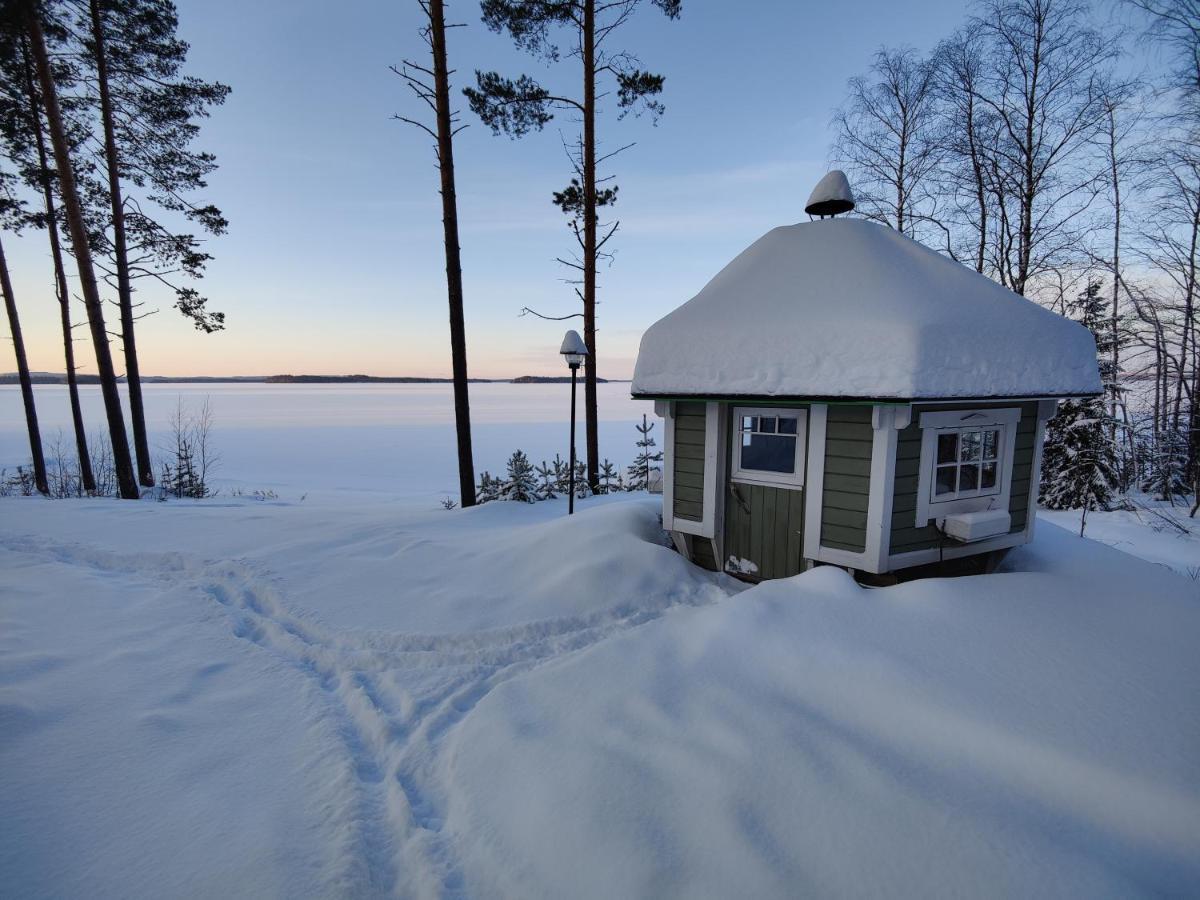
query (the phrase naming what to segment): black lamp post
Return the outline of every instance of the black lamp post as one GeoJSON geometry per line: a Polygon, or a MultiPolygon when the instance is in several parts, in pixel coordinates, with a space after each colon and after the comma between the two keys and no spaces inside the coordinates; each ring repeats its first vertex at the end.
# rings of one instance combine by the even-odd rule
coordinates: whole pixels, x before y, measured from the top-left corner
{"type": "Polygon", "coordinates": [[[585,344],[577,332],[569,329],[565,334],[560,351],[571,371],[571,402],[570,425],[569,482],[568,514],[573,515],[575,482],[575,435],[577,375],[579,367],[583,364],[588,352],[585,344]]]}

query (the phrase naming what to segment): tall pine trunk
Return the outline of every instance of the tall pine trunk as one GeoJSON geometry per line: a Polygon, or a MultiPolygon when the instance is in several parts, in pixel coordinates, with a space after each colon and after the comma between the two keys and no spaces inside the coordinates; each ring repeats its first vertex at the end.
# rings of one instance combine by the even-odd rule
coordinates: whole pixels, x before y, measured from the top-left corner
{"type": "Polygon", "coordinates": [[[465,334],[464,307],[453,154],[453,130],[449,83],[443,0],[430,0],[428,9],[434,73],[438,156],[441,186],[450,328],[461,506],[474,506],[476,501],[469,404],[469,391],[465,334]]]}
{"type": "Polygon", "coordinates": [[[2,244],[0,242],[0,288],[3,292],[17,365],[32,458],[36,489],[43,494],[49,493],[45,464],[32,386],[19,318],[12,285],[2,244]]]}
{"type": "Polygon", "coordinates": [[[120,496],[125,499],[138,499],[139,491],[134,474],[100,295],[95,275],[88,237],[69,152],[69,148],[36,0],[24,0],[24,14],[60,183],[61,193],[74,253],[79,271],[80,285],[88,315],[106,413],[114,466],[120,496]]]}
{"type": "Polygon", "coordinates": [[[22,50],[25,64],[26,86],[30,107],[31,127],[34,131],[38,155],[40,178],[46,213],[46,224],[55,275],[56,294],[60,305],[60,316],[63,336],[65,369],[79,464],[80,478],[83,489],[90,494],[95,492],[96,485],[88,448],[79,395],[74,355],[69,292],[59,234],[58,223],[42,119],[27,46],[23,45],[22,50]]]}
{"type": "Polygon", "coordinates": [[[584,78],[583,95],[583,135],[582,158],[584,201],[584,341],[588,351],[585,363],[585,401],[587,480],[593,492],[599,491],[598,418],[597,385],[597,357],[595,316],[597,255],[596,141],[595,130],[595,0],[585,0],[582,37],[584,78]]]}
{"type": "Polygon", "coordinates": [[[123,352],[139,483],[148,487],[155,484],[148,442],[136,347],[130,274],[118,156],[108,78],[105,35],[98,0],[89,0],[104,137],[104,144],[113,228],[113,242],[117,276],[123,352]]]}

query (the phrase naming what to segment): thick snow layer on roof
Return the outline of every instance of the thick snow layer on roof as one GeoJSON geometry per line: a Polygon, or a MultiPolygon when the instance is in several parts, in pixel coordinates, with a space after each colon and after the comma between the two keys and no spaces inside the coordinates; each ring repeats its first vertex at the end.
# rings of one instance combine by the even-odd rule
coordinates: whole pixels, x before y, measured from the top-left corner
{"type": "Polygon", "coordinates": [[[1091,394],[1100,392],[1094,341],[1087,329],[1009,291],[998,284],[887,227],[857,219],[835,219],[774,228],[727,265],[695,297],[653,325],[643,337],[632,385],[634,395],[701,395],[890,398],[992,397],[1091,394]]]}

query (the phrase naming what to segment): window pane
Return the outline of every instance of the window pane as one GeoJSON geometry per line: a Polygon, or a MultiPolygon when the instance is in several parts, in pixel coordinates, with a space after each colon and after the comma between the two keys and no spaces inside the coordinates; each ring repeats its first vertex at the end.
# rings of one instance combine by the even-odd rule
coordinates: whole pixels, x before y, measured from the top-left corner
{"type": "Polygon", "coordinates": [[[763,433],[773,434],[776,430],[776,421],[775,417],[762,416],[758,418],[758,428],[757,430],[763,433]]]}
{"type": "Polygon", "coordinates": [[[746,431],[751,431],[755,430],[755,417],[751,416],[743,416],[742,421],[741,430],[746,431]]]}
{"type": "Polygon", "coordinates": [[[937,453],[937,460],[938,464],[952,462],[957,460],[957,456],[958,436],[956,432],[938,434],[937,453]]]}
{"type": "Polygon", "coordinates": [[[979,468],[976,464],[963,464],[959,470],[959,481],[958,488],[959,492],[970,491],[976,490],[978,486],[979,468]]]}
{"type": "Polygon", "coordinates": [[[780,434],[791,434],[793,435],[797,433],[797,418],[791,417],[780,417],[778,420],[778,430],[780,434]]]}
{"type": "Polygon", "coordinates": [[[939,467],[936,471],[936,475],[935,496],[939,496],[954,493],[955,489],[955,485],[956,467],[953,465],[943,467],[939,467]]]}
{"type": "Polygon", "coordinates": [[[748,443],[744,439],[740,464],[742,469],[792,474],[795,469],[796,437],[792,436],[768,435],[755,434],[746,438],[751,438],[748,443]]]}
{"type": "Polygon", "coordinates": [[[992,430],[983,432],[983,459],[994,459],[997,457],[998,437],[998,431],[992,430]]]}
{"type": "Polygon", "coordinates": [[[960,457],[962,461],[973,461],[979,459],[982,442],[982,433],[977,431],[962,432],[961,438],[960,457]]]}
{"type": "Polygon", "coordinates": [[[751,432],[747,431],[742,431],[742,447],[750,447],[753,440],[753,436],[751,432]]]}
{"type": "Polygon", "coordinates": [[[987,462],[982,465],[981,472],[981,480],[980,487],[985,490],[996,488],[997,480],[997,464],[994,462],[987,462]]]}

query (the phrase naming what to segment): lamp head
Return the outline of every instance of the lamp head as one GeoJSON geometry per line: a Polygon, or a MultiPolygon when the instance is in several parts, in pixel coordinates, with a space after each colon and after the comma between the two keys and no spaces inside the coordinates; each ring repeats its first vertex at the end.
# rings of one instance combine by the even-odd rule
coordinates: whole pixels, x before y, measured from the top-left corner
{"type": "Polygon", "coordinates": [[[559,351],[571,369],[576,369],[583,364],[588,353],[587,347],[577,332],[573,330],[568,330],[565,335],[559,351]]]}

